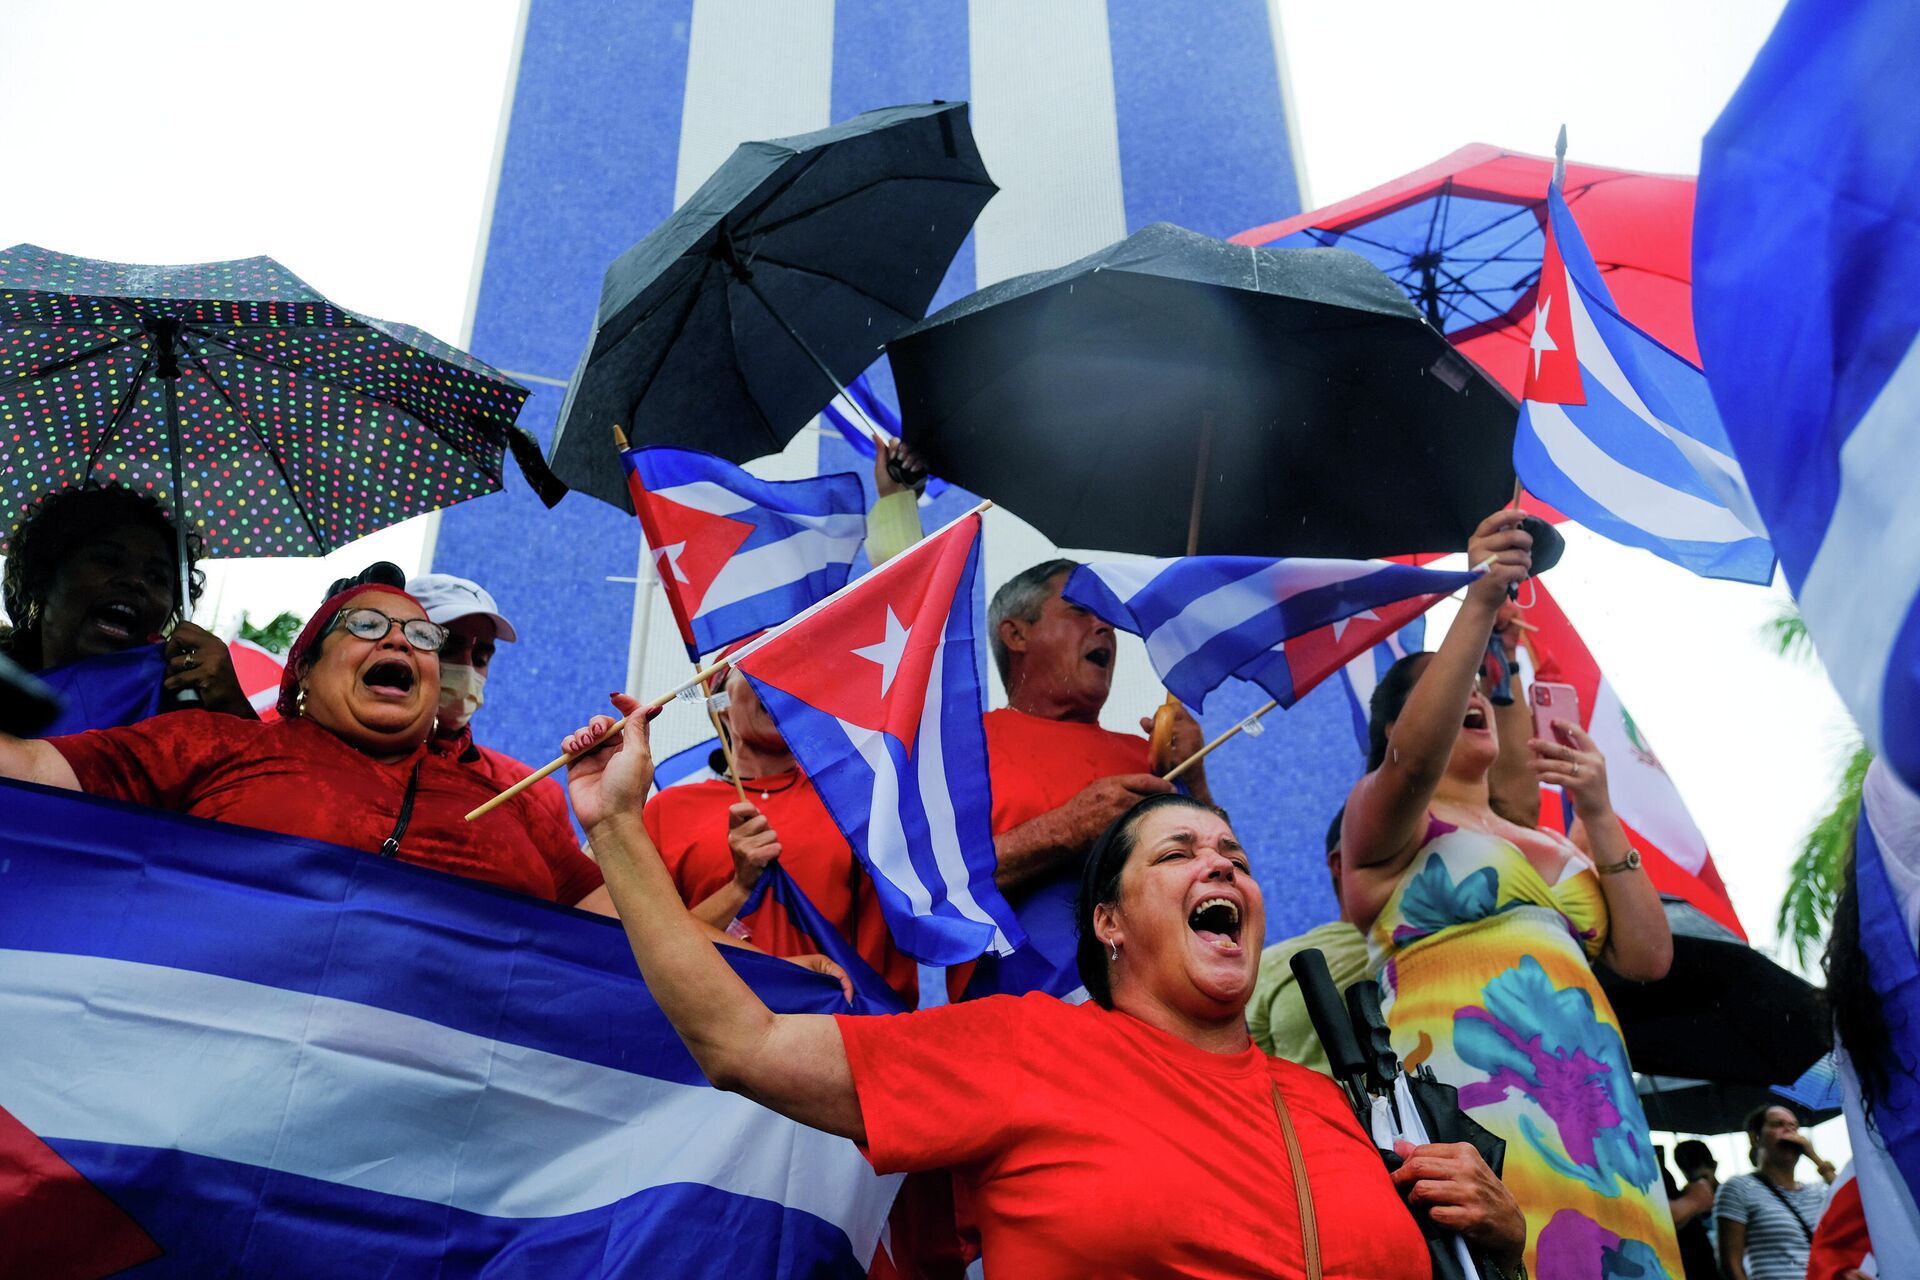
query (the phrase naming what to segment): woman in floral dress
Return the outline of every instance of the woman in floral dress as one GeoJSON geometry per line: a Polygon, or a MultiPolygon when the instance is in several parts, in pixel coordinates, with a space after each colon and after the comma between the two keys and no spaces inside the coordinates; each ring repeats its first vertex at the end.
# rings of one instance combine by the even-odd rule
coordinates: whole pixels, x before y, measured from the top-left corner
{"type": "Polygon", "coordinates": [[[1596,959],[1631,980],[1659,979],[1671,964],[1672,940],[1660,902],[1609,803],[1604,759],[1578,724],[1557,722],[1554,739],[1529,742],[1539,782],[1565,788],[1577,817],[1574,839],[1502,820],[1489,805],[1488,773],[1499,751],[1493,708],[1475,680],[1507,588],[1527,576],[1531,538],[1517,526],[1522,512],[1502,511],[1482,522],[1469,547],[1470,564],[1489,562],[1437,653],[1406,658],[1382,680],[1373,700],[1371,769],[1351,792],[1343,828],[1343,898],[1352,919],[1369,937],[1397,1052],[1459,1088],[1462,1107],[1508,1143],[1504,1179],[1528,1217],[1527,1267],[1539,1280],[1679,1280],[1681,1269],[1664,1187],[1615,1016],[1589,966],[1596,959]]]}

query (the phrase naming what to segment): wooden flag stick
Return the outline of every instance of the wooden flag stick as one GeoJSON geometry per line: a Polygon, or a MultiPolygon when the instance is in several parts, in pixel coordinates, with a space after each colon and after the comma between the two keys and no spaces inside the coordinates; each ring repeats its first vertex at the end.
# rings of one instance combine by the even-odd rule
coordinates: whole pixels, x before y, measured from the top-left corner
{"type": "Polygon", "coordinates": [[[719,741],[730,779],[733,783],[739,802],[748,803],[739,769],[731,741],[721,722],[719,714],[713,707],[710,698],[707,709],[709,718],[719,741]]]}
{"type": "MultiPolygon", "coordinates": [[[[982,514],[993,506],[992,500],[984,499],[973,508],[917,544],[804,610],[785,623],[766,632],[726,658],[709,663],[697,670],[689,680],[643,704],[640,709],[642,713],[658,709],[700,686],[714,673],[741,660],[776,637],[838,600],[843,594],[877,575],[895,571],[904,563],[911,561],[920,549],[934,543],[939,536],[965,519],[982,514]]],[[[567,765],[603,746],[623,729],[629,717],[624,716],[616,720],[600,741],[586,751],[559,756],[466,814],[465,819],[471,822],[491,811],[567,765]]]]}
{"type": "Polygon", "coordinates": [[[1171,782],[1228,740],[1242,732],[1250,725],[1278,706],[1277,700],[1270,700],[1262,706],[1204,745],[1196,752],[1164,775],[1164,780],[1171,782]]]}

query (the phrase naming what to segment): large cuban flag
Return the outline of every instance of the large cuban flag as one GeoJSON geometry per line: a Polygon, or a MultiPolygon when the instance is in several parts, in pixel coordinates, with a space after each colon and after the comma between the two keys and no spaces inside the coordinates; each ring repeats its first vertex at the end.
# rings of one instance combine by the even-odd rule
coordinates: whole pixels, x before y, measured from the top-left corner
{"type": "MultiPolygon", "coordinates": [[[[14,784],[0,784],[0,1276],[100,1276],[150,1257],[138,1277],[337,1277],[864,1276],[898,1184],[875,1176],[854,1146],[708,1086],[640,981],[618,923],[347,849],[14,784]]],[[[776,1010],[845,1011],[836,984],[785,962],[728,948],[727,959],[776,1010]]]]}
{"type": "Polygon", "coordinates": [[[984,728],[984,604],[980,577],[981,517],[972,513],[892,559],[786,626],[740,650],[733,662],[749,679],[836,823],[871,876],[898,945],[926,965],[948,965],[1011,949],[1025,937],[996,885],[984,728]]]}
{"type": "Polygon", "coordinates": [[[1350,701],[1353,725],[1360,753],[1364,760],[1370,749],[1370,710],[1373,693],[1392,666],[1407,655],[1425,651],[1426,618],[1418,617],[1371,646],[1369,650],[1350,659],[1342,669],[1342,680],[1350,701]]]}
{"type": "Polygon", "coordinates": [[[1704,144],[1694,245],[1695,322],[1713,393],[1823,663],[1865,736],[1911,786],[1920,784],[1920,482],[1920,107],[1909,83],[1920,49],[1920,8],[1906,0],[1793,0],[1704,144]]]}
{"type": "Polygon", "coordinates": [[[1063,588],[1063,597],[1094,612],[1117,628],[1142,636],[1155,671],[1172,694],[1197,711],[1208,694],[1233,674],[1257,682],[1282,706],[1289,706],[1351,658],[1396,631],[1439,599],[1475,580],[1471,572],[1443,572],[1385,561],[1238,557],[1187,557],[1087,563],[1074,571],[1063,588]]]}
{"type": "Polygon", "coordinates": [[[646,447],[624,451],[631,496],[682,638],[694,658],[789,619],[844,585],[865,538],[865,501],[859,478],[846,472],[793,481],[763,481],[726,460],[699,451],[669,447],[646,447]]]}
{"type": "Polygon", "coordinates": [[[1766,584],[1772,577],[1774,553],[1702,373],[1694,366],[1643,332],[1618,312],[1557,185],[1548,194],[1549,219],[1522,410],[1515,438],[1514,467],[1529,491],[1596,532],[1626,545],[1640,547],[1704,576],[1766,584]]]}

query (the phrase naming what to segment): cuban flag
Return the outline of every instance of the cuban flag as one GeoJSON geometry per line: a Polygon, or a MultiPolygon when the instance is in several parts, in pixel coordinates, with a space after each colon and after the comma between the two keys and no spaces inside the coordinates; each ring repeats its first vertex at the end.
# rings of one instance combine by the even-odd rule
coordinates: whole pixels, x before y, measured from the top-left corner
{"type": "Polygon", "coordinates": [[[859,478],[846,472],[793,481],[763,481],[731,463],[704,452],[671,447],[645,447],[624,451],[631,497],[684,644],[693,659],[789,619],[844,585],[865,538],[865,502],[859,478]]]}
{"type": "Polygon", "coordinates": [[[720,779],[726,776],[713,767],[715,754],[722,749],[717,735],[655,762],[654,786],[661,790],[676,786],[720,779]]]}
{"type": "Polygon", "coordinates": [[[1238,557],[1187,557],[1084,564],[1075,570],[1063,588],[1062,597],[1094,612],[1117,628],[1142,636],[1151,661],[1167,690],[1198,712],[1207,694],[1232,675],[1258,682],[1281,706],[1289,706],[1355,655],[1399,629],[1442,597],[1474,581],[1472,572],[1443,572],[1385,561],[1238,557]]]}
{"type": "Polygon", "coordinates": [[[1514,465],[1527,490],[1594,531],[1628,546],[1640,547],[1703,576],[1765,584],[1771,582],[1774,554],[1702,372],[1621,316],[1557,186],[1548,192],[1549,218],[1522,409],[1515,438],[1514,465]]]}
{"type": "Polygon", "coordinates": [[[1920,1257],[1920,1082],[1910,1069],[1920,1052],[1920,794],[1904,785],[1884,760],[1875,759],[1863,783],[1852,870],[1856,882],[1857,938],[1888,1035],[1885,1093],[1870,1095],[1843,1042],[1838,1043],[1834,1054],[1859,1194],[1876,1257],[1888,1259],[1920,1257]]]}
{"type": "Polygon", "coordinates": [[[39,736],[50,737],[136,723],[161,713],[167,665],[162,644],[144,644],[113,653],[83,659],[38,673],[38,677],[60,700],[61,712],[39,736]]]}
{"type": "Polygon", "coordinates": [[[1906,85],[1920,48],[1920,7],[1902,0],[1793,0],[1704,144],[1694,245],[1694,319],[1714,395],[1822,662],[1867,740],[1912,785],[1920,787],[1920,506],[1920,171],[1920,99],[1906,85]]]}
{"type": "Polygon", "coordinates": [[[984,715],[985,657],[980,516],[973,513],[890,560],[786,626],[740,649],[733,665],[750,679],[797,760],[871,877],[895,941],[924,965],[949,965],[1017,947],[1024,936],[995,883],[984,715]]]}
{"type": "MultiPolygon", "coordinates": [[[[0,1276],[99,1276],[144,1261],[139,1277],[337,1277],[864,1276],[896,1190],[849,1144],[708,1086],[640,980],[617,922],[348,849],[15,784],[0,785],[0,1133],[0,1276]]],[[[727,948],[726,959],[775,1010],[847,1011],[836,983],[774,958],[727,948]]]]}
{"type": "Polygon", "coordinates": [[[1344,688],[1348,694],[1356,738],[1363,759],[1370,748],[1369,726],[1371,698],[1380,681],[1394,664],[1410,654],[1424,652],[1426,623],[1424,616],[1416,618],[1347,662],[1341,671],[1344,688]]]}

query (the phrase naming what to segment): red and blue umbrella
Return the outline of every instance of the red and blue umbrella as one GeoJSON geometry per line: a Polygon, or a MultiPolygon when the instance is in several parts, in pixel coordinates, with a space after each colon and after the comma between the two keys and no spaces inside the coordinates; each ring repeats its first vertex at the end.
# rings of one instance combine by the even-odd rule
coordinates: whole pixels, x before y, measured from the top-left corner
{"type": "MultiPolygon", "coordinates": [[[[1546,195],[1554,161],[1475,143],[1413,173],[1336,204],[1240,233],[1236,243],[1283,248],[1340,247],[1365,257],[1397,283],[1434,326],[1516,398],[1521,397],[1544,242],[1546,195]]],[[[1691,234],[1695,180],[1568,163],[1563,189],[1621,312],[1667,347],[1698,363],[1691,317],[1691,234]]]]}

